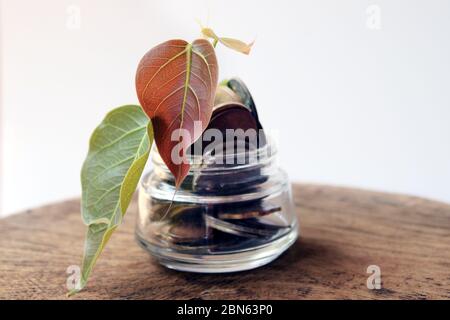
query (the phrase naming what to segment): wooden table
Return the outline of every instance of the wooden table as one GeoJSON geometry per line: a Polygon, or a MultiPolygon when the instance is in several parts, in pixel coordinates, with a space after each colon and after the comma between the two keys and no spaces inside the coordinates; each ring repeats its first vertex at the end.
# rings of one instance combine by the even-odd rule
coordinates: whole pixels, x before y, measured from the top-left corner
{"type": "MultiPolygon", "coordinates": [[[[136,216],[136,202],[132,204],[123,224],[113,236],[100,260],[86,289],[72,299],[323,299],[423,299],[450,298],[450,205],[414,197],[318,185],[294,185],[294,195],[301,226],[301,237],[288,252],[269,265],[249,272],[211,275],[183,273],[165,269],[136,244],[134,237],[134,227],[136,216]],[[366,286],[368,265],[378,265],[381,271],[382,289],[370,290],[366,286]]],[[[0,220],[0,299],[65,299],[66,268],[70,265],[80,264],[85,228],[80,219],[79,200],[72,200],[35,209],[0,220]]]]}

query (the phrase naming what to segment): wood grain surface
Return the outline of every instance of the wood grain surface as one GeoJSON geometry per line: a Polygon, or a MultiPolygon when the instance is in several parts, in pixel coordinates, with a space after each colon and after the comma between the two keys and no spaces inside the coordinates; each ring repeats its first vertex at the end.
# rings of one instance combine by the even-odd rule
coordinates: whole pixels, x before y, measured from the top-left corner
{"type": "MultiPolygon", "coordinates": [[[[135,243],[134,229],[137,207],[134,201],[122,225],[114,235],[101,257],[85,290],[71,299],[360,299],[450,299],[450,205],[414,197],[335,187],[311,185],[294,185],[294,197],[300,221],[300,238],[285,254],[267,266],[248,272],[228,274],[205,275],[171,271],[157,264],[153,258],[135,243]],[[382,286],[381,290],[369,290],[366,285],[368,265],[378,265],[381,270],[382,286]]],[[[85,228],[80,219],[79,200],[72,200],[35,209],[0,220],[0,299],[66,299],[67,266],[80,264],[85,228]]]]}

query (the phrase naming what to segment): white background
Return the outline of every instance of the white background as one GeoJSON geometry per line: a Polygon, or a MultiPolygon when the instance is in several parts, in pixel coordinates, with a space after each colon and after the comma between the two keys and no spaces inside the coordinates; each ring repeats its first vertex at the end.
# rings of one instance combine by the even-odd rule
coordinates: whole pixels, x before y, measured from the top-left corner
{"type": "Polygon", "coordinates": [[[139,59],[151,47],[170,38],[194,39],[200,34],[196,19],[208,22],[221,35],[257,41],[249,58],[219,47],[218,54],[222,77],[238,75],[247,82],[256,100],[264,127],[280,131],[281,164],[288,170],[291,180],[353,186],[419,195],[450,202],[450,2],[446,0],[379,0],[244,1],[94,0],[1,0],[1,137],[1,164],[0,177],[3,215],[80,194],[79,171],[86,153],[89,135],[109,109],[126,103],[137,103],[134,88],[134,74],[139,59]],[[380,25],[374,20],[373,5],[380,9],[380,25]],[[77,28],[76,8],[80,9],[80,28],[77,28]]]}

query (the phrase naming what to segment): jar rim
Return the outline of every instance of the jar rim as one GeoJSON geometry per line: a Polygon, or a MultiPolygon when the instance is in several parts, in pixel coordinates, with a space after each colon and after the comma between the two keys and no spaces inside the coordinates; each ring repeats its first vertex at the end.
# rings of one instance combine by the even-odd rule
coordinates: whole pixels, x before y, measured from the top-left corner
{"type": "MultiPolygon", "coordinates": [[[[250,150],[240,151],[224,155],[220,154],[221,162],[216,162],[216,156],[200,155],[188,155],[187,159],[190,166],[190,171],[218,171],[242,169],[257,166],[259,166],[272,161],[275,157],[277,153],[276,145],[273,139],[269,136],[267,136],[265,145],[259,148],[250,150]],[[244,164],[235,163],[235,158],[245,158],[247,160],[244,164]]],[[[152,162],[155,167],[162,168],[169,171],[161,157],[156,146],[154,144],[152,155],[152,162]]]]}

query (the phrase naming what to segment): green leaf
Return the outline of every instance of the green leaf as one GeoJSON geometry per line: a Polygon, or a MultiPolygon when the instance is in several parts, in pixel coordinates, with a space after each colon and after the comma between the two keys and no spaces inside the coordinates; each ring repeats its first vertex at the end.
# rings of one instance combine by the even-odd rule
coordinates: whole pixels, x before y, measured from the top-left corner
{"type": "Polygon", "coordinates": [[[146,164],[153,141],[153,131],[151,123],[141,107],[136,105],[125,105],[110,112],[94,132],[91,138],[89,151],[81,172],[82,194],[82,216],[84,223],[88,226],[81,272],[81,278],[75,289],[69,292],[69,295],[75,294],[85,286],[89,276],[100,254],[114,231],[121,223],[146,164]]]}

